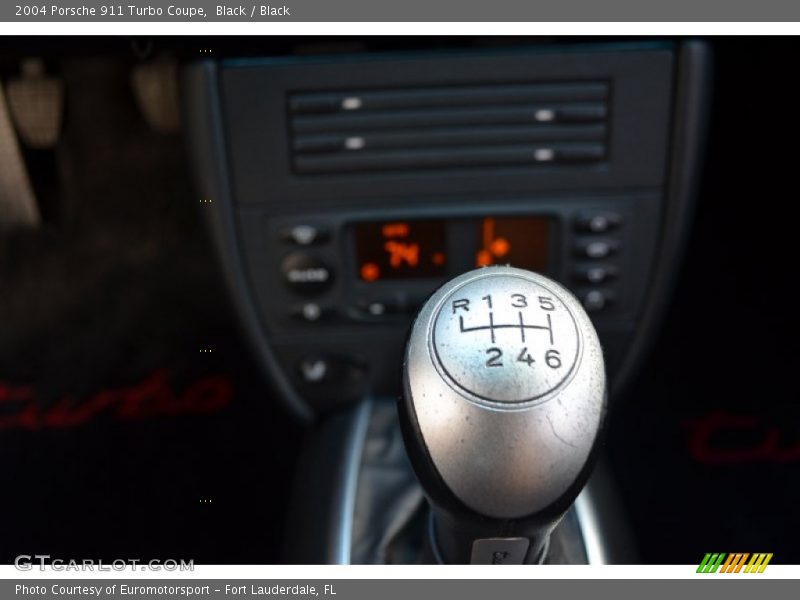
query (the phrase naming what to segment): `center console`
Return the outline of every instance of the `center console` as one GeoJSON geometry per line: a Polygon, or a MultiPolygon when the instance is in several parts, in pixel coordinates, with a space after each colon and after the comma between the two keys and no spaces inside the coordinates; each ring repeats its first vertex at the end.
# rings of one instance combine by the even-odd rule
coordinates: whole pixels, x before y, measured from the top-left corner
{"type": "Polygon", "coordinates": [[[279,387],[282,401],[304,418],[347,406],[365,397],[399,395],[401,354],[414,312],[443,282],[478,265],[507,264],[541,272],[567,286],[582,302],[601,338],[613,391],[623,385],[651,336],[673,276],[691,203],[690,193],[700,145],[708,63],[705,47],[694,41],[584,45],[538,45],[523,41],[513,48],[369,53],[342,55],[238,58],[199,62],[184,70],[183,86],[193,165],[233,294],[262,364],[279,387]]]}
{"type": "MultiPolygon", "coordinates": [[[[373,49],[362,39],[355,54],[293,53],[202,60],[183,70],[184,122],[200,197],[236,307],[259,362],[276,388],[276,397],[297,416],[315,424],[298,470],[287,556],[293,562],[434,562],[448,559],[424,550],[440,547],[457,562],[470,558],[460,532],[483,536],[481,544],[494,544],[494,533],[437,491],[436,476],[423,483],[434,511],[429,510],[402,444],[395,399],[401,397],[404,350],[415,315],[441,286],[480,266],[507,265],[548,277],[600,342],[611,409],[655,335],[677,271],[692,210],[692,190],[700,162],[710,63],[706,46],[696,41],[621,42],[596,44],[476,41],[460,48],[458,42],[404,53],[373,49]],[[439,515],[438,537],[431,515],[439,515]]],[[[524,562],[593,563],[634,560],[600,456],[600,467],[571,508],[564,502],[539,519],[519,521],[529,549],[516,557],[524,562]]],[[[529,310],[517,297],[504,317],[478,292],[469,300],[486,312],[480,320],[454,297],[450,321],[461,323],[455,339],[481,339],[517,328],[522,343],[556,307],[541,300],[529,310]]],[[[467,381],[477,373],[526,372],[532,365],[555,372],[563,366],[559,356],[496,346],[481,349],[480,362],[454,375],[467,381]]],[[[464,453],[458,448],[436,455],[445,465],[464,453]]],[[[544,443],[550,429],[523,437],[530,444],[544,443]]],[[[551,422],[553,448],[565,442],[551,422]]],[[[406,435],[406,447],[431,448],[406,435]]],[[[492,561],[507,551],[490,546],[492,561]]],[[[485,460],[464,460],[466,471],[485,460]]],[[[425,377],[417,386],[424,406],[425,377]]],[[[564,427],[586,422],[570,417],[564,427]]],[[[502,472],[492,468],[481,482],[502,472]]],[[[462,356],[457,343],[446,351],[462,356]]]]}

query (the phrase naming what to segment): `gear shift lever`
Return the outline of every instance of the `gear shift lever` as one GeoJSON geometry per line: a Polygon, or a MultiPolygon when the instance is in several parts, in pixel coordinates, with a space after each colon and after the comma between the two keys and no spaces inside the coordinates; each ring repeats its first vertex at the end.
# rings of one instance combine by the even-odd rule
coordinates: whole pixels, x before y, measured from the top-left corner
{"type": "Polygon", "coordinates": [[[594,328],[579,302],[567,290],[544,276],[516,268],[495,266],[468,272],[446,283],[423,306],[414,324],[407,344],[404,368],[404,397],[400,402],[401,425],[409,456],[433,509],[431,544],[442,561],[455,563],[533,563],[543,561],[550,533],[579,493],[588,477],[606,405],[606,381],[601,348],[594,328]]]}

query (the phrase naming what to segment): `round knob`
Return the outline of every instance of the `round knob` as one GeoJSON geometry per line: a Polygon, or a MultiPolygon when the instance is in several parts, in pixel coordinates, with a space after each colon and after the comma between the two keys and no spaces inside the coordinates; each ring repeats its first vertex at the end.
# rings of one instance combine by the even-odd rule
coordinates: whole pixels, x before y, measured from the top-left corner
{"type": "Polygon", "coordinates": [[[552,285],[545,284],[543,278],[507,271],[500,273],[495,269],[490,269],[451,288],[434,311],[430,347],[441,375],[468,399],[490,407],[504,408],[524,406],[546,398],[569,379],[578,360],[581,347],[581,335],[572,312],[552,285]]]}
{"type": "Polygon", "coordinates": [[[499,519],[522,519],[545,513],[561,514],[573,501],[588,474],[588,466],[602,420],[606,398],[606,382],[602,350],[592,324],[578,300],[559,284],[541,275],[510,267],[494,266],[471,271],[445,284],[423,306],[412,328],[407,345],[404,374],[405,396],[403,404],[406,437],[413,463],[434,504],[458,505],[478,516],[499,519]]]}

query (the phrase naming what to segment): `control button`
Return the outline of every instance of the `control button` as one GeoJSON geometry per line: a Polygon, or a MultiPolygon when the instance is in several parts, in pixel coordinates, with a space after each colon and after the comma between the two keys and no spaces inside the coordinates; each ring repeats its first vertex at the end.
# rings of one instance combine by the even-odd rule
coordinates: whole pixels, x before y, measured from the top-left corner
{"type": "Polygon", "coordinates": [[[617,252],[619,248],[619,241],[608,239],[602,240],[593,240],[580,242],[577,247],[577,253],[581,256],[593,259],[603,259],[608,257],[617,252]]]}
{"type": "Polygon", "coordinates": [[[333,281],[333,272],[324,262],[313,256],[300,252],[291,254],[284,259],[281,268],[285,280],[290,287],[297,292],[306,293],[320,292],[327,288],[333,281]]]}
{"type": "Polygon", "coordinates": [[[579,266],[576,270],[575,277],[582,282],[587,282],[593,284],[599,284],[616,278],[619,269],[613,265],[603,265],[599,264],[597,265],[579,266]]]}
{"type": "Polygon", "coordinates": [[[297,306],[293,309],[292,314],[294,317],[307,322],[316,322],[328,318],[333,312],[332,308],[312,302],[308,302],[297,306]]]}
{"type": "Polygon", "coordinates": [[[297,365],[298,376],[305,383],[314,385],[325,383],[357,384],[363,381],[367,372],[365,363],[356,357],[350,356],[330,356],[313,354],[302,358],[297,365]]]}
{"type": "Polygon", "coordinates": [[[610,292],[598,290],[590,290],[583,296],[582,303],[587,312],[598,312],[604,309],[612,302],[613,298],[610,292]]]}
{"type": "Polygon", "coordinates": [[[366,312],[373,316],[382,316],[386,314],[391,312],[390,306],[389,308],[386,303],[376,301],[374,302],[370,302],[366,307],[366,312]]]}
{"type": "Polygon", "coordinates": [[[282,238],[291,243],[301,246],[310,246],[326,242],[329,236],[326,229],[314,225],[306,224],[299,224],[286,228],[282,233],[282,238]]]}
{"type": "Polygon", "coordinates": [[[360,316],[374,318],[378,318],[395,314],[400,312],[400,307],[397,301],[385,299],[364,299],[357,302],[356,308],[360,316]]]}
{"type": "Polygon", "coordinates": [[[315,357],[308,357],[300,361],[299,366],[300,377],[307,383],[319,383],[323,382],[330,377],[332,369],[330,360],[323,357],[313,356],[315,357]]]}
{"type": "Polygon", "coordinates": [[[585,212],[578,215],[575,220],[575,225],[578,230],[593,233],[605,233],[620,226],[622,222],[622,218],[619,214],[610,212],[585,212]]]}

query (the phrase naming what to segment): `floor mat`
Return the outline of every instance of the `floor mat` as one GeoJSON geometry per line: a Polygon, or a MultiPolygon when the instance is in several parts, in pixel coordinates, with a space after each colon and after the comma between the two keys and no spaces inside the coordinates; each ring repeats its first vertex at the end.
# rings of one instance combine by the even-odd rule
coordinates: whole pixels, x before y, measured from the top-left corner
{"type": "Polygon", "coordinates": [[[756,122],[740,119],[749,107],[760,105],[764,89],[774,90],[780,75],[792,62],[797,46],[787,39],[751,41],[733,38],[716,41],[716,87],[711,119],[710,144],[699,195],[698,211],[675,297],[653,354],[628,397],[612,408],[609,444],[616,473],[644,561],[654,563],[699,563],[706,552],[773,552],[773,563],[800,563],[800,551],[794,542],[800,527],[800,397],[796,371],[800,360],[800,313],[795,305],[797,272],[796,221],[783,202],[795,187],[796,151],[786,145],[800,133],[800,123],[789,94],[775,93],[773,109],[756,122]],[[770,153],[742,153],[742,139],[752,148],[771,148],[770,153]]]}
{"type": "Polygon", "coordinates": [[[40,229],[5,233],[0,240],[0,468],[4,483],[0,501],[0,562],[11,562],[17,554],[47,554],[63,558],[182,558],[204,563],[259,563],[280,561],[284,505],[301,431],[276,405],[244,346],[213,255],[189,181],[181,139],[150,132],[135,107],[129,85],[129,66],[116,60],[84,59],[62,64],[69,107],[63,139],[53,159],[60,180],[59,215],[40,229]]]}

